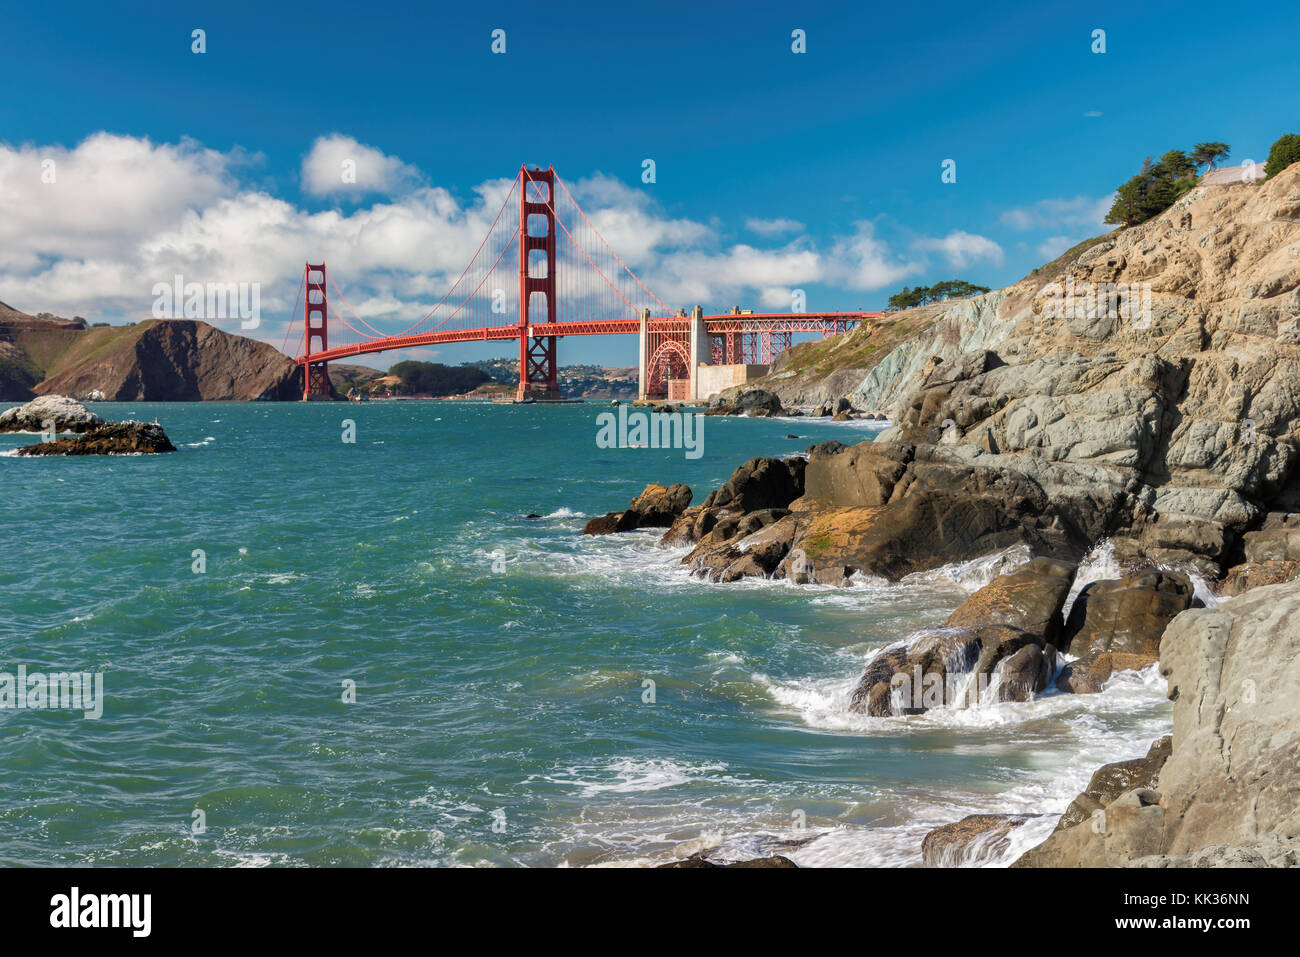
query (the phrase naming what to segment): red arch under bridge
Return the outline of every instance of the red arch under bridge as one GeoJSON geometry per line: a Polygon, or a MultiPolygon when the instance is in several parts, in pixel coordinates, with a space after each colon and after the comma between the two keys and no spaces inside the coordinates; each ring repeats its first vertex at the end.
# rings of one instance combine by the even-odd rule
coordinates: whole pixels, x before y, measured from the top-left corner
{"type": "Polygon", "coordinates": [[[305,367],[303,399],[330,398],[328,362],[385,351],[469,341],[519,340],[519,398],[559,398],[557,342],[561,337],[583,335],[637,335],[641,397],[668,396],[670,381],[687,394],[672,397],[696,400],[699,365],[766,365],[791,344],[794,333],[838,334],[882,312],[756,313],[739,311],[706,316],[698,305],[691,313],[665,305],[632,271],[583,212],[554,170],[521,168],[475,254],[444,296],[420,319],[395,333],[378,329],[350,307],[325,263],[305,265],[303,287],[304,333],[297,362],[305,367]],[[340,324],[353,335],[350,343],[330,345],[331,322],[340,324]],[[344,308],[330,310],[336,299],[344,308]],[[517,206],[517,218],[506,213],[517,206]]]}

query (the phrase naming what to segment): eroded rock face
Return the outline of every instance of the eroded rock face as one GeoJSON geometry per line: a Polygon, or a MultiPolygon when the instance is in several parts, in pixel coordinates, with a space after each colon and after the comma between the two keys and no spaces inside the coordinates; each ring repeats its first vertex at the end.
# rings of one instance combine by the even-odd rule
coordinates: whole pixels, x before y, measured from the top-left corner
{"type": "Polygon", "coordinates": [[[592,535],[608,534],[642,528],[663,527],[671,526],[680,514],[686,510],[692,498],[691,488],[680,483],[666,486],[652,482],[630,503],[628,508],[622,512],[614,512],[592,519],[586,524],[583,534],[592,535]]]}
{"type": "Polygon", "coordinates": [[[1194,588],[1186,575],[1168,571],[1148,571],[1113,580],[1093,581],[1083,588],[1071,609],[1061,649],[1081,657],[1104,652],[1114,652],[1153,658],[1158,655],[1161,638],[1170,622],[1192,604],[1194,588]]]}
{"type": "Polygon", "coordinates": [[[1154,784],[1139,788],[1124,780],[1115,786],[1128,788],[1103,807],[1098,826],[1064,826],[1018,861],[1017,866],[1166,866],[1203,858],[1275,865],[1296,859],[1295,835],[1300,834],[1300,679],[1300,581],[1253,589],[1215,609],[1192,609],[1181,614],[1168,626],[1161,644],[1161,664],[1174,704],[1172,751],[1154,784]]]}
{"type": "Polygon", "coordinates": [[[47,429],[47,423],[52,422],[56,431],[81,433],[104,423],[103,419],[80,403],[66,396],[58,395],[43,395],[23,405],[0,412],[0,432],[41,432],[47,429]]]}
{"type": "Polygon", "coordinates": [[[100,424],[79,435],[60,438],[55,441],[20,447],[17,451],[18,456],[69,456],[115,454],[148,454],[177,451],[160,425],[152,423],[127,421],[100,424]]]}

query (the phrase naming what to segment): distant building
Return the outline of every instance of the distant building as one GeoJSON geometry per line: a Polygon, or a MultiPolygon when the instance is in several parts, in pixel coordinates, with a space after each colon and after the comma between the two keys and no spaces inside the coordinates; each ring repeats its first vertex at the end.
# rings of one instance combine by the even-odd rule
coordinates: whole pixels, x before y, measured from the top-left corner
{"type": "Polygon", "coordinates": [[[1243,184],[1252,184],[1264,178],[1264,171],[1263,164],[1249,163],[1235,166],[1212,170],[1206,173],[1200,181],[1200,185],[1207,186],[1214,185],[1221,186],[1243,184]]]}

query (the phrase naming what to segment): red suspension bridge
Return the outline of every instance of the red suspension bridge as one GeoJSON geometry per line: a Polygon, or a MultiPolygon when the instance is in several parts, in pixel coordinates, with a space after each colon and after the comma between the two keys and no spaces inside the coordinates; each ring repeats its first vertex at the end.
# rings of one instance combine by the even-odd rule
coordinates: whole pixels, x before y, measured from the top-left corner
{"type": "MultiPolygon", "coordinates": [[[[519,379],[517,398],[559,399],[557,341],[566,335],[637,335],[640,398],[702,399],[701,367],[767,365],[801,333],[837,334],[883,313],[750,313],[735,308],[729,314],[705,316],[701,308],[672,310],[631,271],[587,217],[553,169],[521,169],[473,257],[440,300],[420,319],[395,334],[381,331],[353,310],[324,263],[305,265],[302,288],[304,331],[298,363],[304,367],[304,400],[330,398],[328,362],[378,352],[468,341],[519,340],[519,379]],[[330,321],[341,323],[357,340],[330,347],[330,321]],[[345,307],[330,314],[330,287],[345,307]],[[506,212],[517,201],[518,220],[506,212]]],[[[714,384],[732,384],[715,376],[714,384]]]]}

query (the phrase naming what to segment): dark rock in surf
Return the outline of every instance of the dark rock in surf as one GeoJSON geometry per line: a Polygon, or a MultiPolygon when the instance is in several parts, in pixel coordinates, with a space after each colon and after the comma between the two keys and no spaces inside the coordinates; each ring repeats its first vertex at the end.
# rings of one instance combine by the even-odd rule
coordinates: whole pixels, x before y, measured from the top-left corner
{"type": "Polygon", "coordinates": [[[585,527],[583,535],[599,535],[627,531],[641,528],[668,527],[688,508],[693,494],[689,487],[681,484],[666,486],[652,483],[645,488],[623,512],[612,512],[590,520],[585,527]]]}
{"type": "Polygon", "coordinates": [[[79,435],[61,438],[56,441],[21,447],[16,451],[19,456],[65,456],[123,454],[150,454],[177,451],[159,424],[132,421],[98,425],[79,435]]]}

